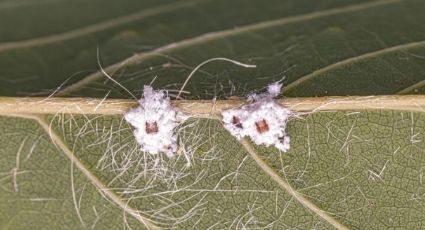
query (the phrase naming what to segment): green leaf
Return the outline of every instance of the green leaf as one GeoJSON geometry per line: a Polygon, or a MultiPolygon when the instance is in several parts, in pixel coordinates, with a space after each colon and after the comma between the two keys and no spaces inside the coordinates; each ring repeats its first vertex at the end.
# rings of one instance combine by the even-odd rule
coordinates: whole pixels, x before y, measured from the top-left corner
{"type": "Polygon", "coordinates": [[[157,76],[154,86],[178,89],[193,67],[210,58],[217,57],[226,57],[257,64],[257,70],[247,70],[224,63],[212,63],[196,74],[186,89],[191,92],[191,98],[210,98],[244,94],[248,90],[257,89],[285,76],[284,82],[287,86],[285,95],[292,96],[357,95],[410,93],[422,88],[424,78],[425,32],[423,8],[425,3],[421,0],[325,0],[317,1],[299,0],[256,2],[244,0],[228,1],[224,0],[182,1],[154,1],[116,0],[105,2],[96,0],[84,1],[48,1],[43,4],[24,2],[15,5],[5,2],[0,17],[1,38],[0,43],[0,91],[2,95],[49,94],[65,81],[65,85],[59,95],[92,96],[102,97],[111,89],[110,97],[129,98],[128,94],[111,82],[106,81],[98,66],[96,58],[96,47],[100,48],[100,60],[107,71],[132,91],[140,95],[142,86],[149,83],[157,76]]]}
{"type": "MultiPolygon", "coordinates": [[[[171,160],[163,159],[158,162],[139,151],[128,125],[123,123],[120,116],[97,116],[63,115],[49,116],[46,120],[36,119],[45,130],[32,121],[20,118],[1,118],[2,138],[10,140],[1,144],[3,176],[2,183],[2,222],[5,228],[27,228],[36,223],[47,228],[55,228],[65,224],[69,226],[120,226],[123,222],[123,214],[115,207],[102,198],[115,199],[104,193],[106,189],[123,201],[125,209],[139,210],[144,218],[148,218],[162,228],[175,227],[186,229],[195,226],[202,229],[213,226],[218,229],[225,228],[314,228],[330,229],[334,225],[357,229],[373,229],[391,226],[414,229],[421,225],[424,210],[422,177],[423,171],[423,134],[425,130],[423,114],[414,112],[364,111],[352,112],[313,113],[301,119],[291,120],[288,130],[292,139],[291,150],[286,153],[281,153],[272,148],[254,147],[248,142],[238,143],[216,121],[195,119],[188,122],[191,126],[179,131],[187,150],[197,150],[192,166],[188,168],[183,156],[171,160]],[[325,214],[332,222],[327,221],[320,216],[325,214]],[[78,162],[72,171],[71,161],[78,162]],[[18,212],[20,218],[11,218],[18,212]],[[64,219],[59,213],[67,213],[64,219]],[[28,133],[23,129],[34,130],[28,133]],[[51,142],[50,135],[57,149],[51,142]]],[[[127,213],[126,220],[133,224],[135,228],[143,227],[127,213]]]]}
{"type": "Polygon", "coordinates": [[[226,229],[419,229],[425,224],[424,147],[425,120],[423,96],[283,99],[284,103],[298,113],[287,124],[292,148],[286,153],[256,145],[247,140],[238,141],[225,131],[216,116],[222,109],[238,105],[242,101],[186,101],[175,105],[194,116],[179,127],[180,155],[173,159],[141,152],[132,134],[132,128],[122,119],[122,112],[135,105],[133,100],[101,100],[108,98],[130,98],[127,92],[106,78],[99,68],[97,53],[106,72],[137,96],[141,95],[143,85],[152,83],[155,88],[179,90],[189,74],[197,65],[211,58],[222,57],[257,65],[257,69],[247,69],[224,62],[209,63],[196,72],[186,88],[188,99],[226,99],[231,96],[240,96],[284,78],[284,95],[294,97],[399,94],[422,93],[425,88],[425,27],[424,0],[286,0],[248,1],[204,0],[200,1],[132,0],[78,0],[74,1],[52,0],[37,1],[0,1],[0,96],[7,96],[81,96],[85,99],[50,99],[0,98],[0,229],[226,229]],[[193,154],[193,160],[185,157],[193,154]]]}

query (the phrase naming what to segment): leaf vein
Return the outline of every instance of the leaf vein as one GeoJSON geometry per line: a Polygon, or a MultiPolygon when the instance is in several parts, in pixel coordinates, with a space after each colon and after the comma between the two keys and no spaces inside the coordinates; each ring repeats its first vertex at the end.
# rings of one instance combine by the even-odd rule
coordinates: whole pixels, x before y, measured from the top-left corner
{"type": "MultiPolygon", "coordinates": [[[[302,84],[315,78],[323,74],[338,68],[352,64],[366,59],[378,57],[392,52],[396,52],[401,50],[405,50],[421,46],[425,46],[425,42],[423,39],[422,41],[412,42],[389,47],[357,56],[348,58],[326,66],[318,69],[308,74],[301,77],[284,87],[283,92],[289,92],[295,89],[302,84]]],[[[414,85],[404,90],[399,92],[398,94],[402,94],[410,88],[416,86],[414,85]]],[[[425,80],[421,84],[425,85],[425,80]]]]}
{"type": "MultiPolygon", "coordinates": [[[[129,66],[137,64],[147,59],[162,53],[179,49],[231,36],[234,36],[245,32],[249,32],[297,22],[306,21],[318,18],[340,14],[366,9],[399,2],[404,0],[379,0],[372,2],[324,10],[290,17],[286,17],[273,20],[260,22],[235,28],[212,32],[189,38],[176,42],[168,44],[147,52],[138,53],[124,60],[106,67],[105,72],[112,74],[125,66],[129,66]]],[[[104,73],[101,71],[97,71],[85,77],[81,80],[73,84],[72,84],[58,92],[57,95],[64,96],[102,77],[104,73]]]]}
{"type": "Polygon", "coordinates": [[[335,219],[326,212],[322,210],[315,204],[306,198],[300,193],[292,188],[293,187],[282,178],[265,162],[261,159],[251,145],[246,139],[242,139],[240,142],[245,149],[250,155],[260,168],[266,173],[283,189],[296,200],[300,203],[306,208],[310,210],[336,228],[340,230],[348,230],[348,228],[337,220],[335,219]]]}
{"type": "Polygon", "coordinates": [[[56,43],[68,40],[86,35],[91,34],[108,29],[145,18],[164,13],[181,8],[195,5],[209,0],[201,0],[199,1],[192,1],[186,2],[180,1],[168,4],[163,5],[153,8],[140,11],[132,14],[117,18],[105,21],[67,32],[61,33],[54,35],[50,35],[26,40],[11,42],[0,43],[0,52],[22,48],[26,48],[44,45],[51,43],[56,43]]]}
{"type": "Polygon", "coordinates": [[[20,117],[35,120],[41,127],[50,137],[54,145],[64,153],[69,160],[76,166],[103,195],[108,198],[114,203],[124,210],[124,211],[132,216],[140,222],[145,225],[146,229],[161,229],[153,224],[151,220],[145,216],[141,215],[139,211],[131,207],[120,199],[116,194],[109,190],[110,189],[85,167],[83,163],[79,160],[62,140],[56,132],[52,130],[48,123],[44,119],[43,117],[36,115],[17,115],[20,117]]]}
{"type": "Polygon", "coordinates": [[[412,85],[397,92],[395,93],[400,95],[403,94],[408,94],[415,90],[416,89],[420,88],[421,87],[425,86],[425,80],[423,80],[421,81],[416,83],[412,85]]]}

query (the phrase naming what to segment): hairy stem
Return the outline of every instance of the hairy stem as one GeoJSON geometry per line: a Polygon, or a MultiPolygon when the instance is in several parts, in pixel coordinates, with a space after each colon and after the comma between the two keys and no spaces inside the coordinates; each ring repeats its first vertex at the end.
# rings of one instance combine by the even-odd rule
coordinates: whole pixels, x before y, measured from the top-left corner
{"type": "MultiPolygon", "coordinates": [[[[55,114],[60,113],[118,115],[125,113],[129,108],[137,106],[137,101],[125,99],[111,99],[107,100],[88,98],[36,98],[0,97],[0,115],[21,114],[55,114]]],[[[394,95],[392,96],[374,96],[326,97],[304,98],[291,98],[281,99],[280,102],[294,112],[338,111],[343,110],[377,110],[375,109],[425,112],[425,96],[421,95],[394,95]]],[[[217,101],[209,100],[180,100],[172,102],[173,106],[191,116],[217,116],[224,110],[236,107],[243,104],[245,100],[221,100],[217,101]]]]}

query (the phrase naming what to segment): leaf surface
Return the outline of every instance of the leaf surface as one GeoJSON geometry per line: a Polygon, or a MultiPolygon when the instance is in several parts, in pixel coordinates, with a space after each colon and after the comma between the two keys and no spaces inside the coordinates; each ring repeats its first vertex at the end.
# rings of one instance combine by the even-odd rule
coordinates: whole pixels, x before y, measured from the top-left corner
{"type": "MultiPolygon", "coordinates": [[[[424,225],[424,145],[425,121],[418,95],[418,103],[399,104],[391,109],[381,109],[378,101],[366,109],[347,110],[347,105],[332,110],[301,114],[289,121],[288,130],[291,140],[291,149],[286,153],[254,144],[247,140],[238,141],[225,131],[218,120],[210,118],[192,118],[180,126],[181,155],[173,159],[141,152],[132,134],[132,129],[119,114],[82,114],[74,109],[70,114],[65,107],[46,114],[36,115],[19,112],[0,113],[0,222],[0,229],[156,229],[161,228],[196,229],[418,229],[424,225]],[[184,154],[194,154],[189,166],[184,154]]],[[[226,99],[231,96],[240,96],[284,78],[284,95],[293,97],[398,94],[422,93],[425,85],[425,17],[423,0],[287,0],[250,1],[246,0],[158,1],[113,0],[107,2],[95,0],[84,1],[48,0],[36,2],[23,1],[0,1],[0,96],[49,95],[106,98],[132,98],[126,92],[107,79],[99,69],[98,60],[108,73],[137,96],[141,95],[142,85],[152,83],[155,88],[179,90],[186,78],[197,65],[210,58],[224,57],[258,66],[254,69],[246,69],[223,62],[208,63],[195,74],[185,89],[189,99],[226,99]]],[[[41,103],[36,102],[27,108],[39,111],[41,103]]],[[[68,98],[70,107],[84,106],[68,98]]],[[[86,103],[95,111],[101,105],[86,103]]],[[[11,106],[0,99],[0,106],[11,106]]]]}
{"type": "Polygon", "coordinates": [[[309,1],[281,1],[269,0],[265,3],[240,0],[229,2],[224,0],[208,1],[145,1],[141,3],[131,0],[102,2],[92,1],[47,1],[43,4],[22,4],[2,11],[0,21],[6,23],[13,18],[18,22],[19,31],[14,24],[1,25],[3,35],[0,44],[0,75],[2,95],[50,94],[60,85],[64,84],[59,95],[90,96],[102,97],[111,89],[111,97],[129,98],[128,94],[107,80],[99,70],[96,58],[96,47],[100,49],[100,61],[107,71],[136,94],[140,95],[141,87],[157,76],[154,86],[178,89],[193,67],[210,58],[225,57],[258,64],[257,70],[247,70],[224,63],[211,63],[195,76],[186,89],[191,92],[191,98],[226,97],[230,95],[240,95],[286,76],[283,82],[287,85],[285,96],[359,95],[405,93],[419,92],[424,83],[418,85],[424,78],[424,27],[423,0],[360,0],[338,1],[333,0],[309,1]]]}

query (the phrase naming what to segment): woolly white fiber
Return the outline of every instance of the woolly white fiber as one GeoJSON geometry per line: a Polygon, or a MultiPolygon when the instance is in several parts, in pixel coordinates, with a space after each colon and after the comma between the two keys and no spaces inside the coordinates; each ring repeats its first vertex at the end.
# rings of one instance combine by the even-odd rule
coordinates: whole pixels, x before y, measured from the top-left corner
{"type": "Polygon", "coordinates": [[[274,146],[280,150],[286,152],[290,147],[290,139],[285,130],[288,119],[292,112],[273,99],[280,94],[282,86],[283,85],[277,82],[268,86],[268,90],[266,93],[258,94],[252,94],[248,96],[249,103],[238,108],[230,109],[222,112],[224,127],[234,136],[238,139],[248,136],[256,145],[274,146]]]}
{"type": "Polygon", "coordinates": [[[124,116],[127,122],[128,122],[135,127],[134,134],[136,141],[141,145],[141,150],[153,154],[157,154],[161,152],[165,153],[169,157],[174,156],[178,148],[177,139],[177,135],[175,131],[176,126],[184,119],[182,114],[172,107],[170,103],[170,98],[167,96],[165,91],[161,90],[156,91],[150,86],[144,86],[143,96],[139,101],[139,106],[128,111],[124,116]]]}

